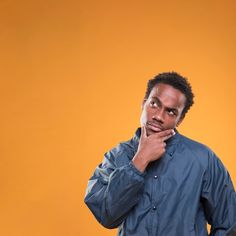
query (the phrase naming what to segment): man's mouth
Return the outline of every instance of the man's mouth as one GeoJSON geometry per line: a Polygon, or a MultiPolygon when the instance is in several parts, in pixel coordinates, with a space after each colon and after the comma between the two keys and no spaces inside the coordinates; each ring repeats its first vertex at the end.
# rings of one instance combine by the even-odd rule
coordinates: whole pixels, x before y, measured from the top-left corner
{"type": "Polygon", "coordinates": [[[148,128],[153,131],[155,132],[159,132],[163,130],[163,127],[160,125],[156,123],[152,122],[148,122],[146,123],[147,127],[148,128]]]}

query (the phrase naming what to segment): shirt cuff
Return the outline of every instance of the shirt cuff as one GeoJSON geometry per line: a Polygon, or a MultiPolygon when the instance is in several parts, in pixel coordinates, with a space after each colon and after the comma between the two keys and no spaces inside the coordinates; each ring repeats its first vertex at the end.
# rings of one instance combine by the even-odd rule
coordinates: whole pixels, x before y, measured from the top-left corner
{"type": "Polygon", "coordinates": [[[145,176],[146,174],[146,170],[143,172],[142,172],[135,167],[132,161],[130,161],[129,165],[132,170],[137,174],[141,176],[145,176]]]}

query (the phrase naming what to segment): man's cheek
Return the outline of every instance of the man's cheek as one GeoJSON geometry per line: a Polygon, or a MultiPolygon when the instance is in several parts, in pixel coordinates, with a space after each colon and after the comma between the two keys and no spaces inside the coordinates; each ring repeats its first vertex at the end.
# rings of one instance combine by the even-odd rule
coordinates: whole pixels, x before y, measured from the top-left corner
{"type": "Polygon", "coordinates": [[[169,124],[164,127],[166,129],[164,130],[168,129],[172,129],[176,128],[176,123],[172,123],[170,124],[169,124]]]}
{"type": "Polygon", "coordinates": [[[140,120],[141,125],[145,125],[147,121],[147,117],[146,114],[142,114],[140,120]]]}

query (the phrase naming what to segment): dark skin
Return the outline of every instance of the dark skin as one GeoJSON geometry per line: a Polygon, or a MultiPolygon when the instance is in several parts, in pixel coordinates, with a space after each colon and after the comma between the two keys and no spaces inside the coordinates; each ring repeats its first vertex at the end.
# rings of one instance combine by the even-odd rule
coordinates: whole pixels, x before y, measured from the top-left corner
{"type": "Polygon", "coordinates": [[[186,97],[182,92],[167,84],[160,83],[155,86],[152,90],[148,98],[143,101],[142,108],[142,112],[140,121],[141,123],[141,135],[139,145],[137,152],[133,158],[133,163],[136,168],[142,172],[144,172],[149,163],[159,159],[165,153],[165,149],[166,143],[164,142],[175,134],[174,128],[182,122],[183,118],[182,112],[185,106],[186,97]]]}

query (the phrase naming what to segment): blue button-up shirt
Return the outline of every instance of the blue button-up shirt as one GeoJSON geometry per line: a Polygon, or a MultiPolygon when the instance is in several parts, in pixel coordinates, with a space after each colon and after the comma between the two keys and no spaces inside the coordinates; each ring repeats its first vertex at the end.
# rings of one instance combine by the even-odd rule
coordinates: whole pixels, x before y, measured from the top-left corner
{"type": "Polygon", "coordinates": [[[103,162],[97,167],[93,175],[89,180],[85,198],[85,202],[88,206],[98,221],[104,226],[108,228],[112,228],[119,227],[118,235],[123,236],[204,236],[208,235],[206,226],[207,222],[211,225],[211,235],[218,236],[225,235],[236,226],[236,194],[231,180],[229,174],[221,162],[209,148],[199,143],[185,137],[177,132],[174,136],[167,141],[166,152],[160,159],[149,164],[145,172],[142,173],[135,168],[131,161],[137,151],[140,134],[140,127],[132,139],[126,142],[121,143],[116,147],[105,154],[103,162]]]}

